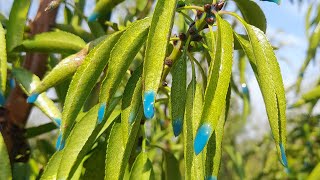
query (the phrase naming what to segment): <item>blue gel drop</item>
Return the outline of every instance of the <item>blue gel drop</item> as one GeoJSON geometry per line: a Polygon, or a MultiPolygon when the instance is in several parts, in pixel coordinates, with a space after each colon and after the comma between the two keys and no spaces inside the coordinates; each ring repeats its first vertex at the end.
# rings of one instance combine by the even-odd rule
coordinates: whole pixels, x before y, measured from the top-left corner
{"type": "Polygon", "coordinates": [[[242,85],[241,83],[242,92],[245,94],[249,94],[249,91],[247,86],[244,82],[242,85]]]}
{"type": "Polygon", "coordinates": [[[144,106],[144,114],[147,119],[152,119],[154,115],[154,106],[155,96],[155,92],[153,91],[148,91],[144,93],[143,108],[144,106]]]}
{"type": "Polygon", "coordinates": [[[98,122],[96,123],[100,124],[102,121],[104,117],[106,107],[106,103],[104,103],[100,105],[98,112],[98,122]]]}
{"type": "Polygon", "coordinates": [[[9,85],[11,89],[15,88],[16,84],[15,85],[15,81],[12,77],[9,81],[9,85]]]}
{"type": "Polygon", "coordinates": [[[278,6],[281,2],[281,0],[261,0],[264,1],[273,2],[278,4],[278,6]]]}
{"type": "Polygon", "coordinates": [[[31,94],[27,99],[27,102],[30,103],[34,103],[37,99],[39,95],[38,93],[33,93],[35,94],[31,94]]]}
{"type": "Polygon", "coordinates": [[[211,176],[207,177],[207,180],[217,180],[217,177],[215,176],[211,176]]]}
{"type": "Polygon", "coordinates": [[[194,150],[196,155],[197,155],[203,150],[207,143],[210,137],[212,130],[212,129],[209,124],[204,124],[198,129],[194,142],[194,150]]]}
{"type": "Polygon", "coordinates": [[[95,12],[93,12],[88,18],[88,22],[92,22],[96,20],[99,16],[99,13],[95,12]]]}
{"type": "Polygon", "coordinates": [[[182,128],[183,122],[181,118],[179,118],[177,119],[172,121],[173,130],[175,137],[179,136],[182,130],[182,128]]]}
{"type": "Polygon", "coordinates": [[[60,131],[56,144],[56,149],[59,151],[63,149],[65,145],[65,140],[62,139],[62,134],[60,131]]]}
{"type": "Polygon", "coordinates": [[[61,118],[53,118],[55,122],[58,126],[59,128],[61,125],[61,118]]]}
{"type": "Polygon", "coordinates": [[[286,155],[285,150],[282,143],[279,144],[280,148],[281,156],[282,161],[281,161],[283,165],[283,166],[288,167],[288,164],[286,155]]]}
{"type": "Polygon", "coordinates": [[[3,106],[5,103],[5,98],[1,92],[0,93],[0,106],[3,106]]]}

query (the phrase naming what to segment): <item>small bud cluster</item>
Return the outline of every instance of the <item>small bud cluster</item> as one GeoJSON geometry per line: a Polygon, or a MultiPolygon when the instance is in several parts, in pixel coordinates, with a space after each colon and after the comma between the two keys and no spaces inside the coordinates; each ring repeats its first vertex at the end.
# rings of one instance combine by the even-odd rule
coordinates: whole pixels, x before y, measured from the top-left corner
{"type": "Polygon", "coordinates": [[[214,12],[220,11],[223,7],[224,5],[224,1],[221,1],[221,2],[214,4],[205,4],[204,6],[204,10],[206,13],[206,18],[205,20],[208,25],[213,25],[215,21],[216,18],[214,12]]]}

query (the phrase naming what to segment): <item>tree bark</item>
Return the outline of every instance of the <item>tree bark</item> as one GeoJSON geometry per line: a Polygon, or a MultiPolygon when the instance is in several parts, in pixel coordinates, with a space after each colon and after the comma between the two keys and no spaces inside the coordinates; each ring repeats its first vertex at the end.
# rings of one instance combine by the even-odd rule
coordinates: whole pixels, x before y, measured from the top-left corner
{"type": "MultiPolygon", "coordinates": [[[[26,100],[27,96],[23,92],[19,86],[17,85],[10,93],[9,97],[8,97],[4,108],[0,109],[0,129],[4,138],[5,143],[6,143],[11,163],[16,162],[24,162],[28,161],[30,153],[30,148],[27,141],[25,137],[25,126],[27,122],[32,106],[32,105],[27,103],[26,100]]],[[[45,11],[45,9],[52,0],[41,0],[36,16],[34,20],[30,25],[30,29],[31,35],[33,35],[44,32],[49,31],[54,24],[57,13],[57,9],[50,11],[45,11]]],[[[23,65],[24,68],[32,72],[41,78],[42,78],[45,73],[48,56],[47,54],[31,53],[27,53],[23,65]]]]}

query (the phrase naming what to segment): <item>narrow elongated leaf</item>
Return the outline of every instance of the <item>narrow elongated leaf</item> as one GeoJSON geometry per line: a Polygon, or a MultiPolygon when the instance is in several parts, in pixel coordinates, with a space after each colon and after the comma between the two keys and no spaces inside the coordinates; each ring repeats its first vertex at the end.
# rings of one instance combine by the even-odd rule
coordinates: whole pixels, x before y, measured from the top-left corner
{"type": "Polygon", "coordinates": [[[299,75],[297,81],[297,87],[296,91],[299,92],[300,90],[301,83],[304,75],[305,71],[307,68],[312,59],[314,59],[317,51],[317,47],[319,46],[320,42],[320,21],[315,28],[313,32],[310,37],[309,41],[309,45],[308,49],[307,56],[302,66],[299,71],[299,75]]]}
{"type": "Polygon", "coordinates": [[[165,176],[165,180],[175,179],[176,180],[180,180],[181,178],[181,176],[179,168],[179,163],[175,156],[171,153],[166,151],[162,151],[164,152],[164,160],[165,158],[164,166],[165,176]]]}
{"type": "Polygon", "coordinates": [[[248,44],[241,40],[241,38],[238,38],[239,42],[243,45],[243,48],[247,55],[249,59],[258,81],[264,100],[270,125],[272,130],[273,136],[276,143],[279,156],[279,158],[284,166],[287,166],[287,161],[285,153],[286,131],[286,101],[284,87],[281,75],[280,68],[272,48],[265,35],[262,31],[257,28],[246,23],[242,18],[235,14],[231,13],[234,16],[243,24],[246,30],[250,40],[248,44]]]}
{"type": "Polygon", "coordinates": [[[70,84],[68,92],[66,97],[62,115],[62,119],[63,129],[62,127],[63,140],[65,140],[70,132],[74,122],[77,116],[90,93],[108,62],[110,55],[111,50],[114,45],[117,41],[122,33],[123,32],[118,32],[109,36],[92,50],[90,52],[85,59],[82,65],[78,69],[75,74],[70,84]]]}
{"type": "Polygon", "coordinates": [[[312,171],[308,177],[307,180],[317,180],[319,178],[320,174],[320,163],[317,164],[317,165],[312,171]]]}
{"type": "Polygon", "coordinates": [[[222,112],[222,105],[225,104],[227,92],[231,76],[232,65],[233,51],[233,32],[231,27],[229,23],[216,15],[217,19],[218,33],[216,40],[216,45],[214,57],[212,57],[209,73],[208,83],[205,94],[203,109],[201,117],[201,122],[196,135],[194,143],[194,149],[196,154],[199,154],[203,149],[207,143],[212,133],[216,127],[222,112]]]}
{"type": "Polygon", "coordinates": [[[295,102],[291,107],[292,108],[298,107],[309,102],[311,102],[315,100],[320,99],[320,86],[318,86],[308,92],[302,95],[302,98],[295,102]]]}
{"type": "Polygon", "coordinates": [[[98,145],[88,159],[85,160],[83,164],[83,168],[85,168],[85,172],[82,178],[82,179],[86,179],[91,180],[89,179],[96,180],[103,179],[105,174],[104,172],[105,164],[105,158],[106,146],[106,142],[102,142],[104,143],[99,143],[98,145]]]}
{"type": "Polygon", "coordinates": [[[279,5],[280,5],[281,1],[282,0],[261,0],[259,1],[264,1],[273,2],[279,5]]]}
{"type": "Polygon", "coordinates": [[[175,11],[176,5],[177,0],[159,0],[156,5],[151,24],[148,36],[144,64],[143,77],[144,87],[143,91],[144,111],[145,117],[150,120],[154,115],[154,104],[158,88],[161,78],[165,56],[166,56],[167,47],[173,24],[173,19],[175,11]]]}
{"type": "Polygon", "coordinates": [[[44,171],[40,179],[43,180],[50,180],[57,179],[57,174],[60,162],[61,162],[63,151],[57,151],[50,159],[44,170],[44,171]]]}
{"type": "Polygon", "coordinates": [[[184,119],[185,105],[187,90],[186,91],[187,71],[187,63],[186,52],[183,52],[185,53],[181,56],[172,70],[172,78],[171,99],[171,106],[172,124],[174,135],[177,136],[181,133],[183,125],[184,119]]]}
{"type": "Polygon", "coordinates": [[[236,3],[244,18],[244,19],[247,23],[252,25],[258,28],[264,32],[266,32],[267,26],[266,18],[262,10],[257,3],[251,0],[235,0],[235,4],[236,3]]]}
{"type": "Polygon", "coordinates": [[[7,36],[6,34],[7,40],[6,38],[7,46],[7,52],[11,52],[14,48],[22,43],[24,31],[25,26],[28,12],[31,2],[30,0],[15,0],[13,3],[12,8],[10,12],[9,19],[7,26],[7,36]]]}
{"type": "Polygon", "coordinates": [[[6,45],[5,32],[3,28],[1,22],[0,25],[0,96],[3,96],[5,92],[6,88],[7,72],[7,60],[6,45]]]}
{"type": "Polygon", "coordinates": [[[186,107],[185,112],[185,123],[183,124],[184,128],[183,132],[184,134],[184,142],[185,146],[184,150],[185,162],[185,179],[204,179],[204,172],[203,155],[205,154],[199,154],[197,157],[194,153],[193,143],[196,132],[196,127],[198,127],[200,123],[201,114],[203,103],[203,93],[202,88],[200,84],[196,84],[196,80],[194,76],[187,89],[186,107]]]}
{"type": "Polygon", "coordinates": [[[90,150],[94,144],[96,140],[100,135],[101,130],[108,128],[112,124],[114,120],[118,118],[120,111],[118,110],[114,110],[115,106],[111,107],[107,110],[107,115],[110,116],[107,120],[97,126],[96,121],[96,115],[98,111],[99,107],[96,105],[82,117],[80,121],[76,124],[66,142],[65,148],[63,150],[63,154],[61,163],[60,163],[58,172],[57,179],[67,179],[73,176],[77,169],[77,168],[82,161],[85,156],[90,150]]]}
{"type": "Polygon", "coordinates": [[[104,15],[109,13],[115,6],[124,1],[125,0],[99,0],[96,5],[92,14],[88,17],[88,21],[91,22],[104,15]]]}
{"type": "Polygon", "coordinates": [[[111,52],[110,58],[106,75],[105,79],[103,80],[99,98],[101,104],[101,108],[100,112],[102,112],[98,117],[100,121],[103,117],[104,113],[103,113],[104,108],[109,106],[110,100],[114,95],[119,86],[120,83],[134,58],[141,48],[141,47],[145,42],[147,35],[150,22],[150,18],[148,18],[132,23],[123,34],[118,41],[111,52]]]}
{"type": "Polygon", "coordinates": [[[124,142],[124,138],[125,134],[122,134],[122,130],[121,125],[120,123],[115,123],[113,126],[109,140],[106,157],[105,179],[123,179],[124,173],[125,173],[125,169],[128,164],[129,158],[136,138],[139,130],[141,117],[142,117],[142,105],[137,115],[135,119],[134,118],[135,121],[132,127],[129,138],[127,138],[124,142]],[[117,164],[117,166],[114,165],[117,164]]]}
{"type": "Polygon", "coordinates": [[[142,101],[141,97],[142,91],[141,78],[140,78],[142,70],[138,69],[129,80],[125,89],[122,102],[121,123],[114,123],[111,133],[109,137],[107,150],[106,154],[106,158],[105,179],[123,179],[126,167],[128,163],[131,152],[135,141],[139,131],[140,123],[143,114],[142,109],[142,101]],[[119,164],[115,167],[114,164],[119,164]]]}
{"type": "Polygon", "coordinates": [[[11,170],[10,162],[9,160],[9,156],[8,154],[6,145],[4,141],[1,132],[0,134],[0,157],[1,161],[0,166],[0,179],[4,179],[8,180],[12,179],[11,170]]]}
{"type": "Polygon", "coordinates": [[[80,37],[87,42],[93,40],[94,38],[94,36],[90,33],[84,30],[81,26],[66,24],[56,24],[55,27],[56,28],[60,30],[74,34],[80,37]]]}
{"type": "Polygon", "coordinates": [[[45,91],[51,87],[55,86],[60,83],[71,77],[76,71],[78,68],[83,62],[88,52],[88,48],[84,48],[84,49],[77,53],[73,55],[71,55],[61,61],[58,65],[54,67],[50,73],[44,77],[44,78],[40,83],[34,90],[32,93],[35,94],[39,94],[45,91]]]}
{"type": "Polygon", "coordinates": [[[16,48],[17,51],[22,50],[22,51],[33,52],[46,52],[67,53],[74,53],[84,48],[86,44],[81,38],[73,34],[67,32],[61,31],[57,31],[53,32],[46,32],[39,34],[35,35],[32,39],[24,40],[22,43],[22,45],[16,48]]]}
{"type": "Polygon", "coordinates": [[[224,130],[224,126],[227,116],[227,115],[229,104],[231,93],[231,88],[229,87],[228,93],[226,99],[227,97],[226,103],[223,105],[222,110],[216,129],[215,128],[213,135],[210,137],[206,150],[205,173],[205,176],[209,179],[217,179],[220,167],[221,162],[222,150],[222,142],[224,130]]]}
{"type": "MultiPolygon", "coordinates": [[[[12,71],[13,75],[19,83],[20,86],[24,92],[28,95],[29,95],[40,82],[40,79],[35,75],[28,71],[24,69],[18,68],[14,68],[12,71]]],[[[61,122],[61,113],[59,109],[57,107],[52,100],[47,97],[46,93],[42,93],[42,95],[41,93],[35,102],[34,102],[37,107],[51,119],[55,122],[57,126],[60,126],[61,122]]]]}
{"type": "Polygon", "coordinates": [[[135,179],[144,180],[153,180],[154,178],[154,174],[152,164],[148,157],[147,153],[145,152],[141,152],[137,157],[132,167],[129,180],[137,180],[135,179]]]}

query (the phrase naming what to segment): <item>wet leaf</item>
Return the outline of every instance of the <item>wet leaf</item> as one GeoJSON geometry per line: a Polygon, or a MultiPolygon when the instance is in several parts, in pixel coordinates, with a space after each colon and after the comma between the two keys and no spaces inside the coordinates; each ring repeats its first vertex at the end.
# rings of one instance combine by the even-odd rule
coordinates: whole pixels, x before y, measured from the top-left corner
{"type": "Polygon", "coordinates": [[[9,160],[9,156],[7,150],[7,148],[1,133],[0,134],[0,157],[1,161],[0,166],[0,179],[12,179],[11,170],[10,162],[9,160]]]}

